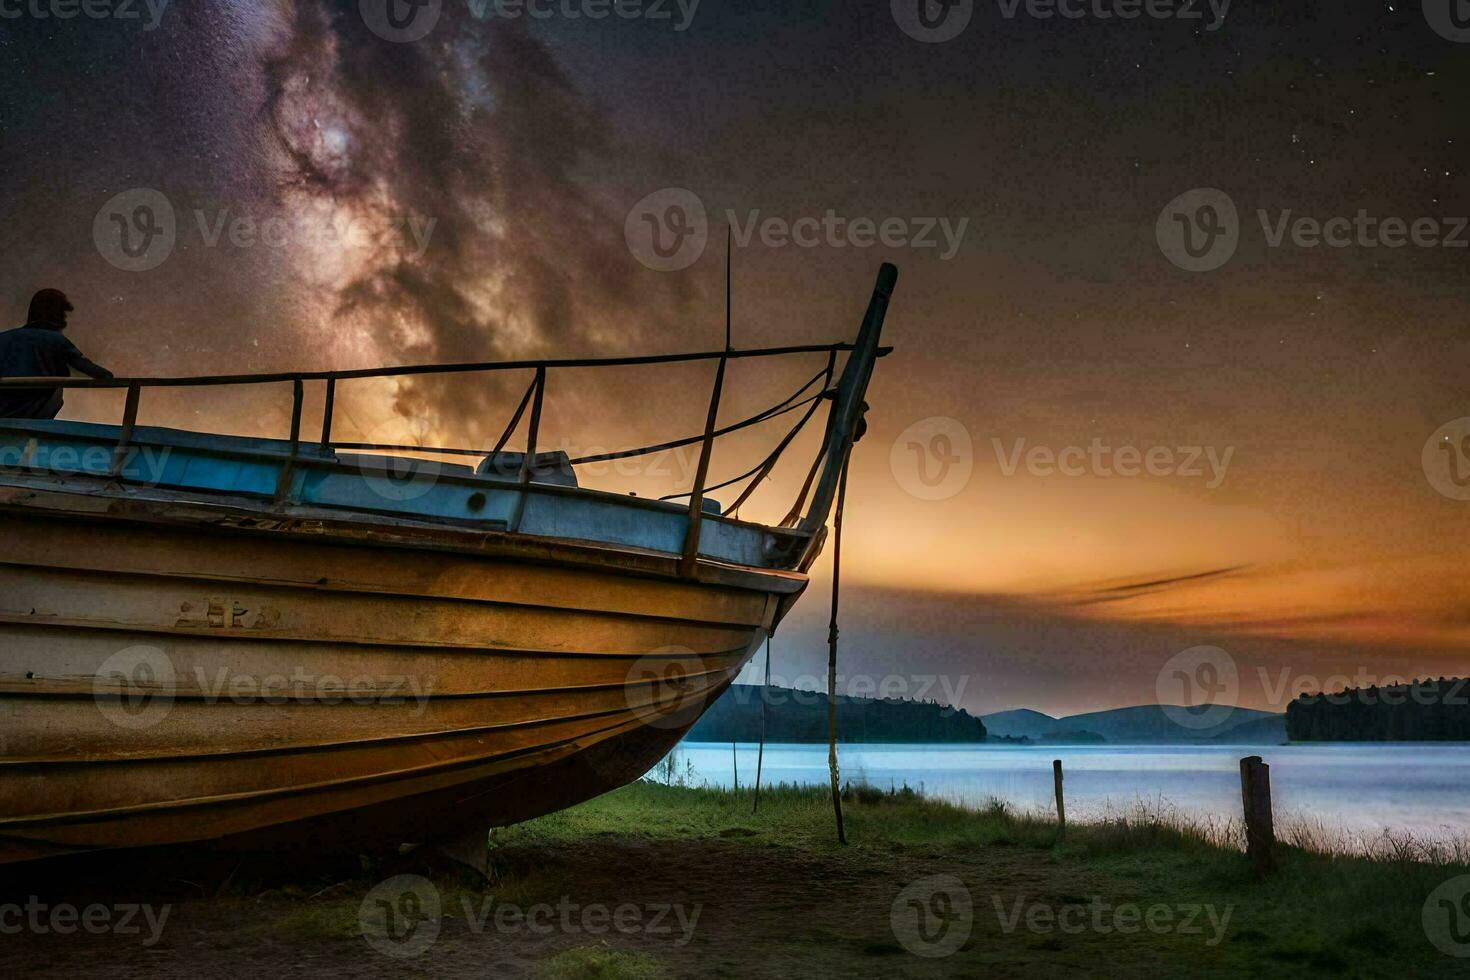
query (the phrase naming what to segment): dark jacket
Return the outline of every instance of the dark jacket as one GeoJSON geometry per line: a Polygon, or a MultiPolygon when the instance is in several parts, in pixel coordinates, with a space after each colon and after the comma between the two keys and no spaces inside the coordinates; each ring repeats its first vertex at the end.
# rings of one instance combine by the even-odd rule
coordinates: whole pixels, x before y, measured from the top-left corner
{"type": "MultiPolygon", "coordinates": [[[[45,323],[35,322],[0,334],[0,378],[31,377],[68,377],[73,368],[82,373],[95,378],[111,378],[111,373],[88,359],[59,331],[45,323]]],[[[46,419],[55,418],[63,403],[62,390],[55,388],[0,389],[0,418],[27,418],[46,419]]]]}

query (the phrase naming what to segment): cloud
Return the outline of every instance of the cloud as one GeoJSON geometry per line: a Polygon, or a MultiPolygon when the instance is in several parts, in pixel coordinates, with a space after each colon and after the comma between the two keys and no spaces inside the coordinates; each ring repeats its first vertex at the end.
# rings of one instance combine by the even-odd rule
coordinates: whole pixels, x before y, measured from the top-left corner
{"type": "MultiPolygon", "coordinates": [[[[326,284],[323,313],[341,325],[383,337],[382,349],[407,362],[447,362],[529,357],[639,342],[642,330],[671,318],[690,298],[679,276],[637,281],[638,267],[622,241],[622,219],[578,178],[610,153],[614,141],[607,118],[566,76],[547,47],[516,22],[485,23],[450,5],[431,35],[414,43],[387,43],[368,29],[351,5],[302,0],[280,44],[264,61],[270,134],[279,152],[281,203],[292,210],[323,209],[323,219],[370,229],[371,244],[326,284]],[[431,230],[421,252],[403,231],[412,218],[431,230]]],[[[428,418],[439,430],[504,407],[505,387],[485,378],[406,380],[394,386],[397,413],[428,418]]]]}

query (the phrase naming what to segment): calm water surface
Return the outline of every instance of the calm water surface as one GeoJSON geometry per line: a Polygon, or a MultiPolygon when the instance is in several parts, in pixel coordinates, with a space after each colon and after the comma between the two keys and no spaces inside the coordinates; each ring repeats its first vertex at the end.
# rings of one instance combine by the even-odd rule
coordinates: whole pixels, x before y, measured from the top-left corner
{"type": "MultiPolygon", "coordinates": [[[[1277,820],[1305,819],[1350,836],[1375,835],[1385,830],[1445,839],[1470,837],[1470,743],[1337,744],[1278,746],[995,746],[851,744],[838,746],[843,780],[863,780],[884,789],[906,784],[929,795],[976,807],[996,797],[1028,810],[1052,808],[1052,759],[1063,759],[1068,814],[1080,818],[1132,808],[1139,800],[1195,818],[1232,819],[1240,815],[1239,759],[1258,754],[1270,765],[1277,820]]],[[[766,744],[762,783],[827,784],[826,745],[766,744]]],[[[695,784],[731,786],[734,766],[730,743],[682,743],[680,765],[692,764],[695,784]]],[[[741,787],[753,784],[758,746],[742,742],[737,748],[741,787]]]]}

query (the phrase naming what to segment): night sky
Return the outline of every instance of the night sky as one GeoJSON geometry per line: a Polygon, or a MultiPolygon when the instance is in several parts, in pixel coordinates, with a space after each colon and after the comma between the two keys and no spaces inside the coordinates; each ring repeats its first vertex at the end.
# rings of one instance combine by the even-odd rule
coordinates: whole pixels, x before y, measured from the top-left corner
{"type": "MultiPolygon", "coordinates": [[[[1201,2],[1184,17],[1102,17],[1130,0],[1089,0],[1082,17],[1036,17],[1037,4],[976,3],[959,35],[936,44],[911,37],[919,0],[660,3],[668,18],[474,17],[469,0],[446,0],[422,39],[393,42],[370,29],[375,2],[175,0],[157,17],[35,17],[51,0],[0,0],[0,171],[4,176],[0,299],[16,325],[36,287],[65,288],[77,306],[68,336],[119,375],[164,375],[710,349],[722,343],[724,225],[834,216],[933,234],[935,248],[821,234],[809,248],[757,233],[734,251],[734,340],[739,347],[825,342],[853,336],[881,260],[902,270],[884,339],[897,348],[875,374],[869,434],[856,452],[846,541],[843,674],[947,677],[969,708],[1070,711],[1155,701],[1170,657],[1202,644],[1228,652],[1243,704],[1281,709],[1297,684],[1461,672],[1470,666],[1470,589],[1464,572],[1470,493],[1453,478],[1470,467],[1470,326],[1470,197],[1466,184],[1470,32],[1454,29],[1447,0],[1402,4],[1230,4],[1222,20],[1201,2]],[[664,272],[643,263],[629,209],[668,187],[693,193],[707,214],[707,247],[688,267],[664,272]],[[101,244],[118,194],[161,194],[175,213],[174,246],[155,267],[132,272],[101,244]],[[1234,251],[1191,261],[1168,236],[1205,201],[1232,205],[1234,251]],[[1083,462],[1069,473],[1025,462],[1036,448],[1083,462]],[[1338,223],[1334,245],[1291,222],[1338,223]],[[1391,248],[1388,218],[1421,232],[1391,248]],[[1155,473],[1118,475],[1156,449],[1155,473]]],[[[711,377],[703,367],[551,378],[548,439],[577,452],[698,431],[711,377]]],[[[338,437],[476,445],[495,440],[526,379],[357,384],[341,395],[338,437]]],[[[284,435],[288,391],[149,395],[143,423],[284,435]]],[[[775,644],[776,675],[816,675],[824,660],[826,564],[775,644]]],[[[737,366],[725,419],[779,400],[821,365],[737,366]]],[[[769,520],[785,512],[815,445],[807,437],[741,516],[769,520]]],[[[679,460],[654,471],[588,474],[587,483],[650,494],[682,489],[679,460]]],[[[715,457],[716,479],[745,470],[783,431],[779,425],[734,441],[715,457]]],[[[72,394],[65,417],[116,421],[120,395],[72,394]]]]}

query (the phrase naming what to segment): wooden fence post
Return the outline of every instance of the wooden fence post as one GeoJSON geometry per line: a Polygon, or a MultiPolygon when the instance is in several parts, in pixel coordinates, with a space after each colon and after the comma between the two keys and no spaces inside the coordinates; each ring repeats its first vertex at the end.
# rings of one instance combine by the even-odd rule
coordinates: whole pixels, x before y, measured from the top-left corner
{"type": "Polygon", "coordinates": [[[1066,819],[1063,788],[1063,768],[1061,760],[1054,760],[1053,764],[1055,793],[1059,832],[1059,837],[1065,834],[1066,826],[1066,819]]]}
{"type": "Polygon", "coordinates": [[[1240,760],[1241,783],[1248,855],[1258,876],[1264,876],[1275,870],[1274,847],[1275,843],[1270,784],[1269,767],[1260,756],[1250,756],[1240,760]]]}

